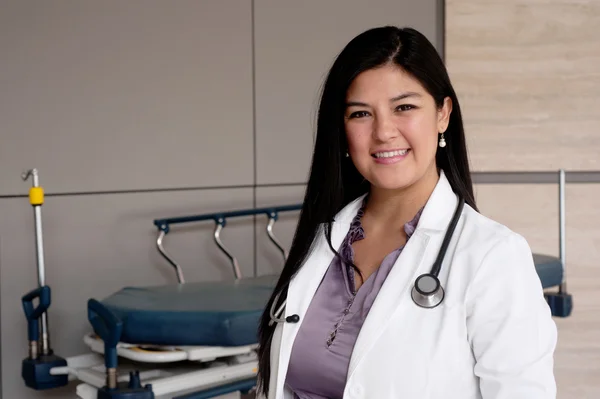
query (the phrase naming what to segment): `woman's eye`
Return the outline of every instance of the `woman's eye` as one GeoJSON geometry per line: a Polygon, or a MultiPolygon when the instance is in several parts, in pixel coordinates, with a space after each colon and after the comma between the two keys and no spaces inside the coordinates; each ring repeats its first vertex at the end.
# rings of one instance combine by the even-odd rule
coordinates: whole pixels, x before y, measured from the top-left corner
{"type": "Polygon", "coordinates": [[[363,117],[368,116],[368,112],[366,111],[357,111],[350,114],[349,118],[359,118],[363,117]]]}
{"type": "Polygon", "coordinates": [[[397,107],[397,110],[403,111],[407,111],[416,108],[412,105],[408,104],[402,104],[397,107]]]}

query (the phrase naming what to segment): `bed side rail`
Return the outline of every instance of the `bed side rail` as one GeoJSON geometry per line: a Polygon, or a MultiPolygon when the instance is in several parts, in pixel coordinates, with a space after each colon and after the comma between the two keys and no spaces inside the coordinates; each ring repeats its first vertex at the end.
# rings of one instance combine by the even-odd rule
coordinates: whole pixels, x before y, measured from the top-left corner
{"type": "Polygon", "coordinates": [[[228,258],[232,264],[234,275],[237,280],[243,277],[237,259],[223,243],[220,237],[221,232],[226,225],[227,219],[252,216],[265,215],[269,218],[266,229],[269,238],[282,254],[284,260],[287,259],[287,252],[275,237],[273,231],[273,227],[278,218],[280,213],[296,211],[301,210],[302,204],[291,204],[289,205],[242,209],[231,211],[191,215],[159,219],[154,219],[154,224],[158,230],[158,235],[156,243],[158,249],[161,254],[174,268],[176,272],[178,281],[181,284],[185,283],[182,268],[165,249],[163,244],[164,238],[169,232],[172,225],[194,223],[212,220],[216,224],[213,235],[215,242],[219,248],[228,258]]]}

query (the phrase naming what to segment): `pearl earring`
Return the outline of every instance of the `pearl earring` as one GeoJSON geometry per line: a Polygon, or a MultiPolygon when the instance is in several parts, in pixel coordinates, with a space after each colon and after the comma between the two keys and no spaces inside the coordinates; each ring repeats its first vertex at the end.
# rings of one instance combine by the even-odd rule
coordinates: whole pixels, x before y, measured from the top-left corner
{"type": "Polygon", "coordinates": [[[347,157],[349,157],[349,153],[347,151],[345,154],[345,157],[349,158],[347,157]]]}
{"type": "Polygon", "coordinates": [[[442,131],[439,141],[439,147],[444,148],[446,146],[446,142],[444,137],[444,133],[442,131]]]}

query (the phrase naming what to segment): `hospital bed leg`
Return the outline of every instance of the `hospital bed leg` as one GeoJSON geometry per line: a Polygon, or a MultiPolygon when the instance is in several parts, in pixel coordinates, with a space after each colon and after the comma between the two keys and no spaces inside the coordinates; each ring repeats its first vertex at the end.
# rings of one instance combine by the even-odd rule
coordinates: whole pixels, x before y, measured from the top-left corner
{"type": "Polygon", "coordinates": [[[573,304],[572,295],[567,292],[566,277],[566,243],[565,202],[565,172],[562,168],[559,172],[559,246],[560,258],[563,270],[563,280],[559,288],[558,293],[549,293],[545,294],[548,303],[551,309],[553,316],[560,317],[567,317],[571,315],[573,304]]]}
{"type": "Polygon", "coordinates": [[[117,352],[117,345],[121,339],[122,329],[122,321],[118,318],[107,308],[95,299],[90,299],[88,302],[88,319],[96,332],[104,342],[104,352],[106,372],[106,385],[98,390],[97,399],[154,399],[154,394],[152,390],[152,386],[148,384],[142,387],[139,377],[139,371],[131,371],[128,385],[119,387],[117,383],[117,365],[118,361],[117,352]]]}
{"type": "Polygon", "coordinates": [[[66,360],[53,354],[50,344],[47,311],[51,304],[50,287],[45,284],[45,269],[41,207],[44,202],[44,192],[39,183],[39,175],[37,169],[31,169],[20,176],[25,182],[30,176],[33,182],[29,192],[30,203],[34,209],[35,231],[38,279],[38,288],[28,293],[21,298],[27,320],[28,328],[29,356],[22,361],[22,377],[28,387],[38,390],[49,389],[66,385],[68,381],[68,376],[60,375],[51,375],[50,370],[55,367],[63,367],[67,365],[66,360]],[[33,302],[35,298],[39,298],[39,305],[34,309],[33,302]]]}

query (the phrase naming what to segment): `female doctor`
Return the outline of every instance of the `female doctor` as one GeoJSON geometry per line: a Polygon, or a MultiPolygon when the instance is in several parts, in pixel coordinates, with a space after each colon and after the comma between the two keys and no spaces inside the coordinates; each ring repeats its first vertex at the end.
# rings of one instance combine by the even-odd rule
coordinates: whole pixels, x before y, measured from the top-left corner
{"type": "Polygon", "coordinates": [[[557,333],[535,269],[530,248],[523,237],[478,213],[473,192],[459,104],[442,61],[432,44],[416,30],[384,26],[361,33],[344,48],[334,63],[323,87],[312,166],[300,219],[285,267],[260,324],[258,396],[279,399],[365,398],[374,399],[547,399],[557,397],[552,365],[557,333]]]}

